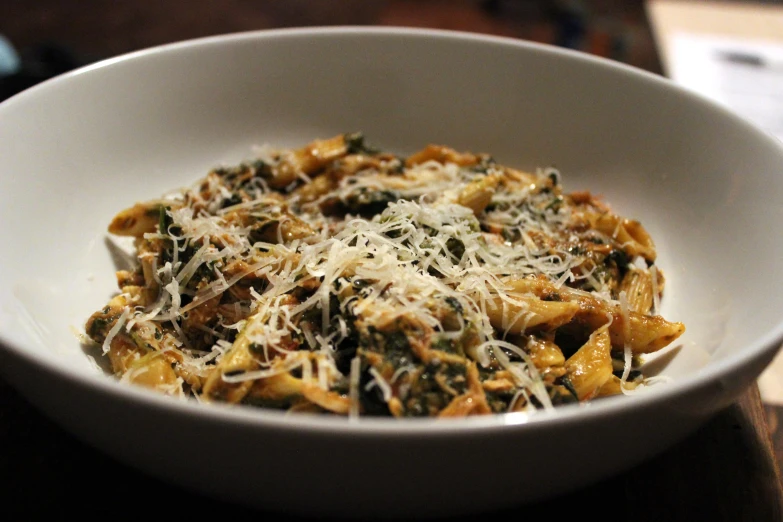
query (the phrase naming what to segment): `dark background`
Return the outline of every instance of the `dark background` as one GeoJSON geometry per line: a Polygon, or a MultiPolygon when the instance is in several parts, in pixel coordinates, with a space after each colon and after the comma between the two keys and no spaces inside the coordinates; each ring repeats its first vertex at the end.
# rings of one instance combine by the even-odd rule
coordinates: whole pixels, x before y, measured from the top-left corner
{"type": "Polygon", "coordinates": [[[90,62],[149,47],[181,40],[219,34],[270,28],[319,25],[377,25],[427,27],[458,30],[514,37],[572,48],[611,58],[654,72],[661,71],[641,0],[266,0],[141,0],[120,2],[116,0],[0,0],[0,34],[10,42],[21,61],[21,69],[0,79],[0,99],[51,76],[90,62]]]}

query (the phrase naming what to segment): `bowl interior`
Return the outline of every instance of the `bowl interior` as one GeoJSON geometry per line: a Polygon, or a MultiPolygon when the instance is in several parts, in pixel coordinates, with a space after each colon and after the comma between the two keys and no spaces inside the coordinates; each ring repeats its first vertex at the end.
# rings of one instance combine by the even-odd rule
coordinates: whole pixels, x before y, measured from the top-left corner
{"type": "Polygon", "coordinates": [[[428,31],[347,29],[339,30],[292,30],[207,39],[136,53],[47,82],[0,105],[0,214],[5,225],[0,232],[0,338],[10,347],[90,379],[101,373],[83,351],[78,335],[87,317],[106,302],[115,289],[114,271],[122,260],[105,230],[116,211],[197,180],[213,167],[249,158],[257,145],[293,146],[345,132],[362,131],[371,144],[403,154],[433,142],[492,155],[501,162],[524,169],[553,166],[561,170],[565,189],[598,192],[619,214],[640,220],[655,239],[666,280],[662,316],[687,324],[685,336],[659,360],[658,371],[679,381],[695,380],[706,371],[727,371],[737,360],[768,348],[781,335],[783,245],[772,236],[783,211],[776,198],[783,192],[783,151],[777,142],[726,111],[659,78],[588,56],[509,40],[428,31]]]}

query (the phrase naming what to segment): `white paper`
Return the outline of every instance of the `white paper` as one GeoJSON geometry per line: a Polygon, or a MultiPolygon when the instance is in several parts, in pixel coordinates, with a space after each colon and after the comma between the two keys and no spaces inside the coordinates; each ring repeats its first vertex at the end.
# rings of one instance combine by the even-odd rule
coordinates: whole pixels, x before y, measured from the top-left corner
{"type": "Polygon", "coordinates": [[[722,104],[762,129],[783,140],[783,45],[771,42],[691,34],[677,34],[672,36],[669,75],[675,82],[702,94],[722,104]]]}

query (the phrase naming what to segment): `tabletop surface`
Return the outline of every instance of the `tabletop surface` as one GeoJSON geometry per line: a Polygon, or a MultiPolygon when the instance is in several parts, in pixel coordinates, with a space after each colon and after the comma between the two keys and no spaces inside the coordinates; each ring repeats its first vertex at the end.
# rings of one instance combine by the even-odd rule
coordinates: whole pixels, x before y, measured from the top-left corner
{"type": "MultiPolygon", "coordinates": [[[[783,521],[783,490],[779,471],[783,456],[783,432],[777,424],[783,408],[762,403],[755,384],[736,402],[677,445],[628,472],[577,491],[542,502],[488,515],[505,517],[538,516],[559,519],[593,514],[642,521],[708,520],[713,521],[783,521]]],[[[27,521],[72,514],[156,518],[171,516],[180,520],[263,516],[263,520],[295,520],[281,513],[262,513],[200,496],[136,471],[82,443],[42,415],[5,382],[0,380],[0,477],[3,484],[3,512],[27,521]]],[[[600,0],[576,2],[493,0],[383,0],[359,3],[351,2],[353,12],[336,9],[316,14],[332,17],[328,23],[366,23],[384,25],[403,25],[472,31],[560,44],[619,60],[661,75],[663,70],[648,24],[643,1],[600,0]],[[549,4],[580,5],[581,26],[561,10],[553,15],[549,4]]],[[[319,18],[302,18],[303,12],[268,8],[250,0],[222,1],[219,13],[210,12],[214,3],[203,0],[187,2],[187,16],[181,16],[183,3],[142,0],[131,3],[90,0],[79,2],[81,11],[73,17],[73,4],[54,0],[0,2],[0,35],[28,50],[45,35],[89,61],[171,41],[228,32],[295,25],[297,19],[313,26],[319,18]]],[[[301,10],[301,1],[285,2],[301,10]]]]}

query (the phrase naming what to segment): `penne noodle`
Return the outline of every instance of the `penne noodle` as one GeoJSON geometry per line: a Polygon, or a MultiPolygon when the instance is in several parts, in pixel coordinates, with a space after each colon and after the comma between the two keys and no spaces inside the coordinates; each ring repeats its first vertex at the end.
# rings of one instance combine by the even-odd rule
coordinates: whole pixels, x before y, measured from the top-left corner
{"type": "Polygon", "coordinates": [[[500,175],[493,174],[485,177],[474,180],[466,185],[459,194],[457,201],[460,205],[470,208],[475,215],[479,215],[490,202],[495,191],[502,178],[500,175]]]}
{"type": "Polygon", "coordinates": [[[653,306],[653,280],[650,271],[645,269],[637,269],[635,268],[628,271],[622,280],[619,289],[624,292],[627,297],[630,310],[634,312],[645,314],[650,313],[653,306]]]}
{"type": "Polygon", "coordinates": [[[578,304],[571,302],[544,301],[535,296],[520,294],[509,294],[508,300],[498,297],[493,300],[487,308],[486,313],[493,327],[504,332],[515,334],[523,334],[533,329],[552,330],[569,322],[579,310],[578,304]]]}
{"type": "Polygon", "coordinates": [[[617,241],[628,254],[633,257],[639,255],[652,262],[656,257],[655,247],[653,243],[652,239],[644,228],[638,221],[622,218],[611,213],[608,212],[604,213],[586,213],[586,216],[593,228],[599,231],[617,241]]]}
{"type": "Polygon", "coordinates": [[[611,345],[607,327],[604,326],[593,333],[585,344],[565,362],[565,368],[569,379],[575,390],[580,401],[584,401],[593,398],[612,376],[611,345]]]}

